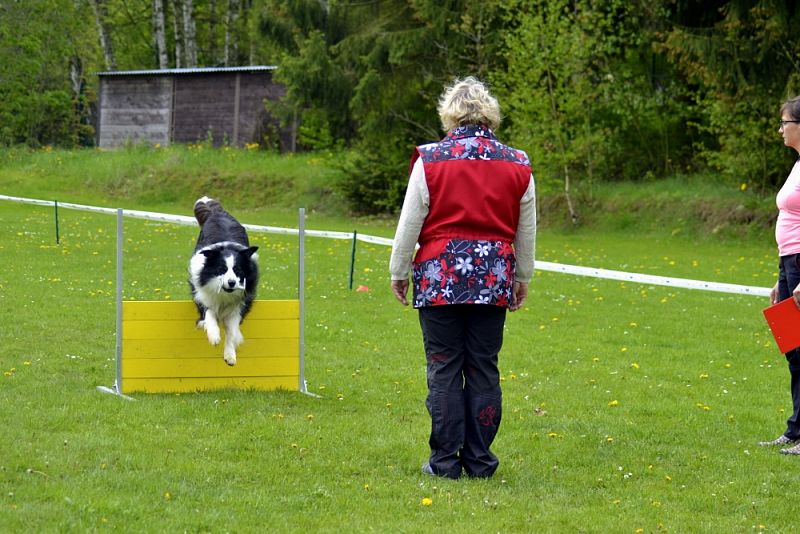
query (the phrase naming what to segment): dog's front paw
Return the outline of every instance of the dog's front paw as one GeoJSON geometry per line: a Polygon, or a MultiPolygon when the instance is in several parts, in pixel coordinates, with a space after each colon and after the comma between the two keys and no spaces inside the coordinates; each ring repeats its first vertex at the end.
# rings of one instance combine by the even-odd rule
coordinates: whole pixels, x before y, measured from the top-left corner
{"type": "Polygon", "coordinates": [[[244,338],[240,331],[237,329],[231,332],[230,337],[230,342],[235,346],[233,347],[237,347],[240,345],[244,342],[244,338]]]}
{"type": "Polygon", "coordinates": [[[235,351],[230,351],[226,350],[224,354],[224,361],[230,366],[234,366],[236,363],[237,359],[235,351]]]}
{"type": "Polygon", "coordinates": [[[206,322],[205,329],[209,343],[215,346],[221,342],[221,333],[219,327],[214,325],[210,325],[206,322]]]}

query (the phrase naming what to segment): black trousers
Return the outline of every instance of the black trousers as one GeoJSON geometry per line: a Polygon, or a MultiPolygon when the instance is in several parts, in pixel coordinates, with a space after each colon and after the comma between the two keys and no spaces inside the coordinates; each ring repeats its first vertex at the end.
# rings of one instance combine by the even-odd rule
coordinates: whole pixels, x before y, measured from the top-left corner
{"type": "MultiPolygon", "coordinates": [[[[791,392],[793,404],[793,412],[787,420],[787,429],[784,435],[793,440],[800,439],[800,349],[796,349],[786,353],[791,379],[791,392]]],[[[800,254],[781,256],[779,265],[778,295],[779,301],[791,297],[794,290],[800,283],[800,254]]]]}
{"type": "Polygon", "coordinates": [[[466,305],[448,305],[420,308],[419,315],[426,355],[428,392],[426,404],[431,417],[431,430],[429,442],[431,451],[429,462],[434,474],[457,479],[463,471],[469,476],[489,478],[493,475],[499,464],[497,457],[489,450],[501,422],[502,404],[498,365],[498,354],[502,346],[506,307],[470,304],[466,305]]]}

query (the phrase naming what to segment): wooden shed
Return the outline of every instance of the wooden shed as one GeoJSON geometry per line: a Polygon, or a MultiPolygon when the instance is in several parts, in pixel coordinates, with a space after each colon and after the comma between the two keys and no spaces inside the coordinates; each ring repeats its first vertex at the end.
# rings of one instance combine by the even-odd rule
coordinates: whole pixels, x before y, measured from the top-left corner
{"type": "Polygon", "coordinates": [[[198,68],[100,72],[99,79],[97,145],[102,148],[116,147],[126,143],[144,143],[166,145],[172,142],[191,143],[211,139],[215,147],[226,144],[241,146],[248,143],[264,144],[265,134],[283,150],[294,150],[294,128],[280,128],[265,110],[264,100],[279,100],[285,93],[285,87],[273,81],[274,66],[252,66],[248,67],[198,68]]]}

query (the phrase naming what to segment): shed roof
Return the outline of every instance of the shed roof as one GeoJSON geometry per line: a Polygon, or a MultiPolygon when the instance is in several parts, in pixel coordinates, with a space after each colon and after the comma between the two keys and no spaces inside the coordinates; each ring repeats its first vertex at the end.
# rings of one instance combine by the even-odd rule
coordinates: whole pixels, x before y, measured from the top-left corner
{"type": "Polygon", "coordinates": [[[158,75],[171,75],[194,74],[217,73],[254,72],[272,71],[277,69],[277,66],[253,66],[231,67],[193,68],[181,68],[165,69],[143,70],[115,71],[108,71],[96,73],[99,76],[130,76],[145,75],[149,76],[158,75]]]}

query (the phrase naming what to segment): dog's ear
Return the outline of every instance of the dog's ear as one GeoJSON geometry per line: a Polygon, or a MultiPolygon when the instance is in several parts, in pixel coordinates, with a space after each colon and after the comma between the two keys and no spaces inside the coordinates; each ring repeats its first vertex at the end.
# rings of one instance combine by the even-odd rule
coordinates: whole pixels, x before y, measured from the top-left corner
{"type": "Polygon", "coordinates": [[[253,246],[248,248],[242,252],[247,258],[251,257],[255,254],[258,249],[258,247],[257,246],[253,246]]]}

